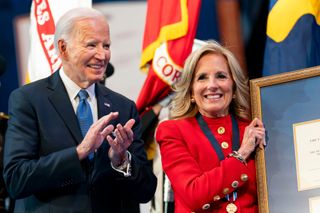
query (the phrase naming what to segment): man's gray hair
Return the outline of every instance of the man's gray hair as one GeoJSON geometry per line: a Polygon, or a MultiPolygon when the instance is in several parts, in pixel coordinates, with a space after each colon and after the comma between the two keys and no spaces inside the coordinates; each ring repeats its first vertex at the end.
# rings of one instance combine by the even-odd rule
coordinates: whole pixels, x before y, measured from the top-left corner
{"type": "Polygon", "coordinates": [[[57,53],[59,54],[58,41],[62,39],[63,40],[68,41],[70,38],[71,33],[72,33],[77,22],[83,20],[83,19],[99,17],[105,17],[101,12],[92,8],[89,8],[81,7],[79,8],[75,8],[68,11],[60,18],[56,25],[55,33],[54,38],[54,46],[57,53]]]}

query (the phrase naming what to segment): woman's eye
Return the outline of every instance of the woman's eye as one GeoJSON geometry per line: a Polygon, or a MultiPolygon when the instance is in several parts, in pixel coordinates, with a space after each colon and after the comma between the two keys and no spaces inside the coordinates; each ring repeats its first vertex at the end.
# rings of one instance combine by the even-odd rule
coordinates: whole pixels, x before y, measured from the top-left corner
{"type": "Polygon", "coordinates": [[[204,74],[200,74],[202,75],[199,75],[197,79],[200,80],[204,80],[206,77],[206,75],[204,74]]]}
{"type": "Polygon", "coordinates": [[[224,79],[228,77],[226,75],[222,73],[218,73],[217,76],[217,78],[224,79]]]}
{"type": "Polygon", "coordinates": [[[110,44],[106,44],[103,46],[105,50],[106,48],[107,50],[110,48],[110,44]]]}

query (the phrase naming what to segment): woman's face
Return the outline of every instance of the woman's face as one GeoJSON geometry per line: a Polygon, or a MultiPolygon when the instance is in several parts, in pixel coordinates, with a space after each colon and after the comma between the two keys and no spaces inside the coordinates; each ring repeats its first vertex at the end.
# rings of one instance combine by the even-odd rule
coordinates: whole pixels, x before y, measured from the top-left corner
{"type": "Polygon", "coordinates": [[[207,117],[221,117],[227,115],[229,112],[229,106],[232,100],[233,96],[233,81],[232,77],[227,61],[224,56],[214,53],[208,53],[200,58],[195,69],[195,72],[192,84],[192,97],[195,101],[201,114],[207,117]]]}

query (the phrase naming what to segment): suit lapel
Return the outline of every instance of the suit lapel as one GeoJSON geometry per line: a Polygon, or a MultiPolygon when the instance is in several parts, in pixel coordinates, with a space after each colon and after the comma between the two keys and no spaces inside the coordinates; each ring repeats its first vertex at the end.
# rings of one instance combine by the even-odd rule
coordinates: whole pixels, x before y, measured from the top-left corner
{"type": "MultiPolygon", "coordinates": [[[[100,84],[101,83],[96,83],[95,90],[96,97],[97,101],[98,115],[98,119],[108,114],[113,111],[112,108],[113,107],[111,102],[109,99],[108,91],[109,91],[105,86],[100,84]]],[[[100,161],[94,161],[99,163],[97,164],[105,164],[101,167],[98,167],[100,166],[95,164],[95,168],[99,168],[103,168],[107,169],[108,167],[104,166],[110,164],[109,158],[107,156],[108,151],[110,147],[109,143],[105,140],[105,141],[99,148],[97,153],[96,154],[96,158],[100,158],[100,161]]],[[[92,179],[94,179],[98,174],[98,172],[102,172],[101,169],[98,170],[94,169],[92,172],[92,179]]]]}
{"type": "Polygon", "coordinates": [[[64,85],[59,75],[58,71],[57,71],[49,78],[48,89],[52,90],[52,94],[48,97],[50,102],[51,102],[54,107],[75,139],[77,144],[79,144],[83,139],[78,122],[77,118],[74,111],[68,95],[64,85]]]}
{"type": "Polygon", "coordinates": [[[95,89],[96,87],[96,96],[97,100],[98,114],[98,118],[100,118],[112,112],[112,104],[111,100],[108,99],[108,89],[104,86],[98,83],[97,82],[95,89]]]}

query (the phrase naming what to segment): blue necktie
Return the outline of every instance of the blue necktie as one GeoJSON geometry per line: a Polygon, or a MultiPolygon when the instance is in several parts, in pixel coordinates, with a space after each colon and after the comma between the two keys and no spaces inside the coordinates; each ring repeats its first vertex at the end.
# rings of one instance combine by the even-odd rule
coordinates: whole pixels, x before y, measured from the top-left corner
{"type": "MultiPolygon", "coordinates": [[[[79,100],[79,105],[78,105],[76,114],[78,119],[81,130],[83,136],[84,138],[86,134],[93,122],[93,119],[91,109],[89,104],[87,101],[88,95],[87,91],[82,89],[83,90],[80,90],[78,94],[79,100]]],[[[88,157],[90,161],[91,160],[92,160],[94,156],[94,153],[90,153],[88,157]]]]}

